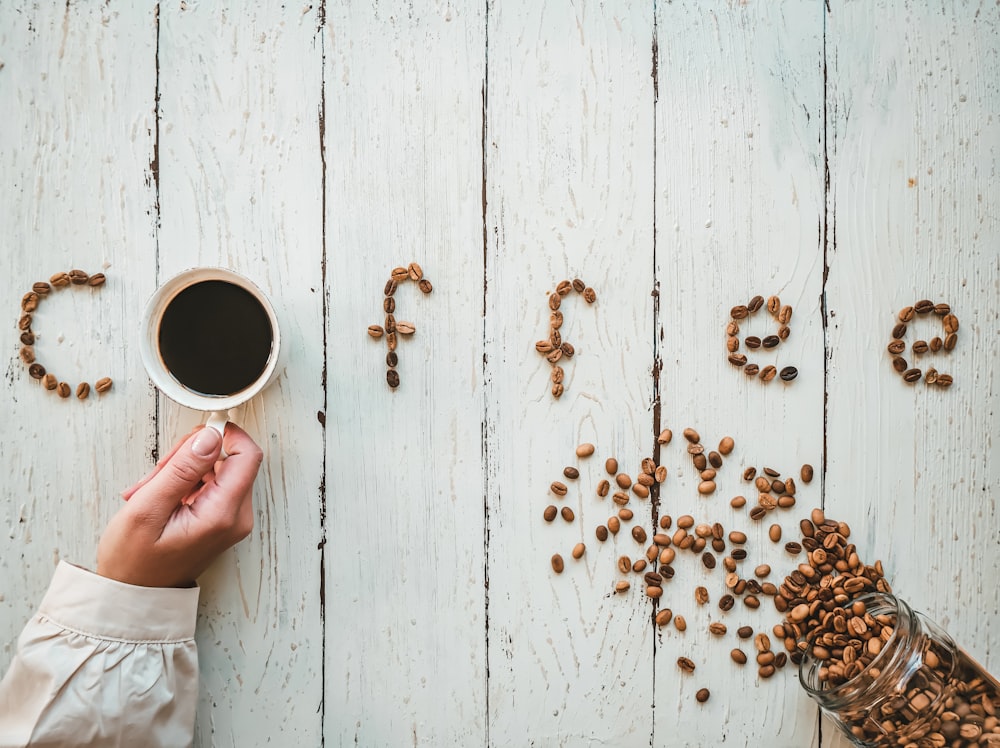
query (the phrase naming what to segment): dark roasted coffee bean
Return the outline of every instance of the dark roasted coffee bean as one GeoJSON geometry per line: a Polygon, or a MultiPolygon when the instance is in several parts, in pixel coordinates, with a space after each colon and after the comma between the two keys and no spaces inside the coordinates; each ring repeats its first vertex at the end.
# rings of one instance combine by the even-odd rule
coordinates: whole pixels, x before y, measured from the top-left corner
{"type": "Polygon", "coordinates": [[[431,282],[427,278],[423,278],[418,281],[418,287],[421,292],[425,294],[431,293],[433,289],[431,282]]]}
{"type": "Polygon", "coordinates": [[[32,363],[29,367],[28,371],[30,377],[37,380],[43,378],[46,374],[46,370],[41,364],[37,363],[32,363]]]}
{"type": "Polygon", "coordinates": [[[84,270],[74,269],[68,272],[71,283],[75,285],[86,285],[89,279],[89,276],[84,270]]]}
{"type": "Polygon", "coordinates": [[[714,555],[709,552],[705,552],[702,556],[702,562],[705,567],[710,570],[716,568],[716,559],[714,555]]]}
{"type": "Polygon", "coordinates": [[[750,313],[755,313],[763,307],[765,302],[763,296],[759,295],[755,295],[747,304],[747,308],[750,313]]]}
{"type": "Polygon", "coordinates": [[[934,303],[929,300],[922,300],[914,304],[914,310],[919,314],[926,314],[932,312],[934,309],[934,303]]]}
{"type": "Polygon", "coordinates": [[[87,285],[94,287],[98,287],[104,285],[106,281],[106,276],[102,273],[97,273],[90,276],[87,280],[87,285]]]}
{"type": "Polygon", "coordinates": [[[748,482],[754,480],[756,475],[757,471],[756,467],[750,466],[745,469],[742,476],[743,480],[748,482]]]}
{"type": "Polygon", "coordinates": [[[744,341],[745,345],[751,350],[760,348],[762,343],[761,339],[756,336],[748,336],[744,341]]]}
{"type": "Polygon", "coordinates": [[[609,535],[608,528],[604,525],[598,525],[595,529],[595,535],[599,541],[603,542],[607,540],[609,535]]]}
{"type": "Polygon", "coordinates": [[[560,574],[564,569],[564,562],[560,554],[554,554],[551,558],[551,565],[553,570],[556,574],[560,574]]]}
{"type": "Polygon", "coordinates": [[[911,368],[904,372],[902,376],[903,380],[909,383],[912,383],[920,380],[922,373],[921,369],[917,368],[911,368]]]}
{"type": "Polygon", "coordinates": [[[400,383],[400,378],[398,372],[394,369],[388,369],[386,376],[387,382],[390,387],[394,389],[398,387],[400,383]]]}
{"type": "Polygon", "coordinates": [[[567,522],[573,522],[575,518],[575,514],[569,506],[563,506],[560,511],[562,518],[567,522]]]}
{"type": "Polygon", "coordinates": [[[735,603],[735,598],[730,594],[724,594],[720,599],[718,605],[719,608],[724,611],[728,611],[732,609],[735,603]]]}
{"type": "Polygon", "coordinates": [[[752,520],[757,521],[763,518],[767,514],[767,510],[762,507],[758,505],[750,509],[749,515],[752,520]]]}
{"type": "Polygon", "coordinates": [[[546,522],[551,522],[555,519],[558,514],[558,509],[553,505],[548,505],[543,512],[543,517],[546,522]]]}
{"type": "Polygon", "coordinates": [[[700,703],[704,703],[708,701],[710,697],[710,690],[707,688],[702,688],[697,691],[695,696],[697,701],[700,703]]]}
{"type": "Polygon", "coordinates": [[[894,339],[902,339],[905,335],[907,331],[907,324],[900,322],[894,326],[891,333],[891,337],[894,339]]]}
{"type": "Polygon", "coordinates": [[[917,340],[911,345],[911,349],[913,353],[918,355],[926,353],[929,349],[929,344],[925,341],[921,340],[917,340]]]}
{"type": "Polygon", "coordinates": [[[893,368],[896,372],[901,374],[908,368],[908,364],[906,360],[899,356],[894,356],[892,359],[892,364],[893,368]]]}
{"type": "Polygon", "coordinates": [[[574,480],[578,478],[580,474],[578,469],[571,466],[564,467],[563,474],[568,479],[574,480]]]}
{"type": "Polygon", "coordinates": [[[398,286],[397,281],[390,278],[385,284],[383,292],[385,297],[392,297],[396,291],[398,286]]]}
{"type": "Polygon", "coordinates": [[[386,355],[386,363],[388,367],[393,368],[397,366],[398,362],[398,354],[394,351],[389,351],[386,355]]]}
{"type": "Polygon", "coordinates": [[[797,555],[802,551],[802,547],[800,543],[792,541],[785,543],[785,551],[792,555],[797,555]]]}
{"type": "Polygon", "coordinates": [[[780,379],[784,381],[790,381],[794,380],[797,376],[798,372],[796,367],[792,366],[787,366],[782,368],[779,375],[780,379]]]}
{"type": "Polygon", "coordinates": [[[776,347],[781,343],[780,338],[776,335],[770,335],[763,338],[762,342],[762,346],[766,349],[770,349],[776,347]]]}
{"type": "Polygon", "coordinates": [[[633,527],[631,533],[635,541],[641,544],[645,543],[647,539],[647,534],[644,528],[638,525],[633,527]]]}
{"type": "Polygon", "coordinates": [[[746,549],[742,548],[735,548],[730,552],[731,557],[738,561],[743,560],[747,558],[747,553],[746,549]]]}
{"type": "Polygon", "coordinates": [[[586,284],[580,278],[575,278],[572,282],[572,288],[578,293],[583,293],[586,288],[586,284]]]}
{"type": "Polygon", "coordinates": [[[905,349],[905,343],[901,340],[894,340],[888,344],[887,349],[890,354],[897,355],[903,353],[905,349]]]}
{"type": "Polygon", "coordinates": [[[568,358],[566,359],[572,358],[575,353],[575,349],[570,343],[566,342],[562,342],[560,346],[560,350],[562,351],[564,357],[568,358]]]}
{"type": "Polygon", "coordinates": [[[749,311],[746,305],[738,305],[731,308],[730,312],[731,318],[736,320],[743,319],[747,318],[749,315],[749,311]]]}

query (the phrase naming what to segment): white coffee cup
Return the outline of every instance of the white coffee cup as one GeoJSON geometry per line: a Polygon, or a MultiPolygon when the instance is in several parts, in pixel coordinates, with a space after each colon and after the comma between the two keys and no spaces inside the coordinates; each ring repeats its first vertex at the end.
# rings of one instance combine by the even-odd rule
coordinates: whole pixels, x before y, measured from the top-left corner
{"type": "MultiPolygon", "coordinates": [[[[207,424],[222,433],[225,425],[230,419],[229,411],[249,401],[263,390],[277,375],[280,347],[280,331],[277,318],[272,305],[264,293],[249,279],[231,270],[217,267],[201,267],[186,270],[170,278],[155,291],[147,304],[142,319],[140,339],[140,355],[149,376],[156,387],[168,397],[183,406],[210,414],[207,424]],[[220,281],[231,284],[248,293],[258,303],[271,326],[271,347],[262,370],[249,384],[234,392],[219,394],[206,394],[193,389],[181,381],[170,369],[161,350],[161,325],[165,313],[181,292],[208,281],[220,281]]],[[[205,330],[220,330],[232,326],[233,320],[208,319],[204,321],[205,330]]],[[[203,290],[218,288],[214,283],[203,290]]]]}

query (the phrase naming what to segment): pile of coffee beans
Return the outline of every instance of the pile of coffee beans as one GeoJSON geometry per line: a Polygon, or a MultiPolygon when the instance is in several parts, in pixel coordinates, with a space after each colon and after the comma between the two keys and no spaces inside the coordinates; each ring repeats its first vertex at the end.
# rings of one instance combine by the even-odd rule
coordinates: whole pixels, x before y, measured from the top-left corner
{"type": "Polygon", "coordinates": [[[549,334],[548,339],[536,341],[535,350],[553,366],[550,377],[552,383],[551,392],[554,398],[560,398],[564,391],[564,368],[558,363],[564,359],[569,360],[575,353],[575,348],[571,343],[563,340],[560,330],[563,324],[563,314],[560,309],[563,297],[574,291],[581,295],[588,304],[592,304],[597,300],[596,292],[581,279],[577,278],[571,281],[567,279],[558,282],[555,291],[549,294],[548,305],[550,311],[549,334]]]}
{"type": "MultiPolygon", "coordinates": [[[[765,306],[764,296],[756,295],[748,303],[734,306],[730,311],[731,318],[726,327],[726,348],[728,355],[728,360],[733,366],[740,367],[748,377],[756,377],[763,382],[771,382],[776,376],[785,382],[791,382],[798,376],[798,369],[793,366],[785,366],[779,371],[775,365],[760,366],[748,361],[746,354],[740,352],[740,321],[747,319],[765,306]]],[[[791,305],[783,305],[778,296],[770,296],[766,302],[766,309],[779,326],[776,334],[769,335],[762,338],[755,336],[747,336],[742,343],[751,351],[774,349],[790,336],[789,324],[793,311],[791,305]]]]}
{"type": "MultiPolygon", "coordinates": [[[[28,368],[29,377],[41,382],[46,391],[54,391],[62,398],[69,398],[72,393],[69,383],[61,382],[37,360],[35,348],[38,336],[33,328],[34,314],[43,300],[49,297],[53,290],[58,290],[73,286],[82,286],[92,288],[103,286],[106,280],[104,273],[89,274],[82,270],[74,269],[67,272],[60,272],[52,275],[48,282],[40,281],[33,283],[32,289],[23,295],[20,306],[21,312],[18,322],[21,347],[18,356],[28,368]]],[[[111,388],[112,380],[108,377],[103,377],[94,384],[94,390],[102,394],[111,388]]],[[[86,382],[80,382],[76,388],[77,399],[84,400],[89,396],[92,387],[86,382]]]]}
{"type": "Polygon", "coordinates": [[[387,348],[386,361],[387,368],[386,379],[391,389],[399,387],[400,381],[397,369],[398,361],[397,346],[399,336],[410,336],[417,330],[412,322],[397,321],[395,317],[396,306],[395,295],[399,284],[409,281],[415,282],[422,293],[429,294],[434,290],[431,282],[424,277],[422,268],[418,263],[412,262],[406,267],[399,266],[393,269],[384,287],[383,311],[385,315],[384,325],[374,324],[367,328],[368,334],[374,339],[385,338],[387,348]]]}
{"type": "Polygon", "coordinates": [[[929,352],[952,351],[957,343],[958,320],[947,303],[935,303],[930,300],[924,299],[900,310],[897,316],[897,321],[891,332],[891,341],[887,347],[893,368],[902,378],[904,382],[915,383],[923,378],[925,384],[944,388],[951,387],[954,378],[949,374],[939,373],[933,366],[924,371],[917,367],[911,367],[909,363],[903,356],[906,350],[906,344],[903,339],[907,332],[909,324],[916,318],[932,314],[941,318],[944,336],[933,336],[930,341],[920,340],[914,341],[910,348],[912,355],[919,356],[929,352]]]}

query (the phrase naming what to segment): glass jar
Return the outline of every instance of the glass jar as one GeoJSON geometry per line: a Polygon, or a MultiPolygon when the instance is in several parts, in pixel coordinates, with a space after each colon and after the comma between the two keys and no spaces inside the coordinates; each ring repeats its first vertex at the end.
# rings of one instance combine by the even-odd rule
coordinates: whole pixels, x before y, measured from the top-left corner
{"type": "MultiPolygon", "coordinates": [[[[836,668],[844,664],[836,649],[826,652],[830,659],[818,659],[811,649],[805,652],[799,668],[800,682],[809,694],[855,745],[876,748],[1000,748],[1000,684],[966,653],[936,624],[891,594],[871,593],[858,598],[868,614],[888,624],[890,633],[871,661],[857,673],[858,665],[844,673],[849,679],[832,687],[826,679],[832,662],[836,668]]],[[[834,645],[844,647],[851,634],[848,630],[834,645]]]]}

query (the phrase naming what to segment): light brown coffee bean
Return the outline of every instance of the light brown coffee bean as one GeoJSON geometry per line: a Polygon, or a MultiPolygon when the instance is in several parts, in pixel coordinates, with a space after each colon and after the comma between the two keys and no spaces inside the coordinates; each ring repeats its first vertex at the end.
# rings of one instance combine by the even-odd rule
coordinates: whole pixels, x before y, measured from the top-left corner
{"type": "Polygon", "coordinates": [[[58,385],[58,381],[54,375],[50,373],[46,373],[42,379],[42,383],[45,389],[50,391],[55,390],[58,385]]]}
{"type": "Polygon", "coordinates": [[[560,349],[565,357],[568,359],[572,358],[575,353],[575,348],[570,343],[566,342],[561,342],[560,349]]]}
{"type": "Polygon", "coordinates": [[[19,319],[18,324],[18,329],[22,331],[26,331],[30,330],[31,325],[32,321],[32,315],[28,313],[24,313],[19,319]]]}
{"type": "Polygon", "coordinates": [[[754,573],[756,577],[761,578],[766,578],[771,572],[771,567],[767,564],[761,564],[754,568],[754,573]]]}
{"type": "Polygon", "coordinates": [[[926,341],[922,340],[918,340],[913,342],[911,346],[911,351],[915,354],[920,355],[926,353],[929,349],[929,345],[926,341]]]}
{"type": "Polygon", "coordinates": [[[19,356],[24,364],[34,364],[35,358],[33,347],[29,346],[22,346],[19,352],[19,356]]]}
{"type": "Polygon", "coordinates": [[[616,515],[608,518],[607,523],[607,528],[611,534],[616,535],[620,530],[621,524],[619,519],[616,515]]]}
{"type": "Polygon", "coordinates": [[[743,354],[737,353],[733,353],[728,356],[728,361],[733,365],[739,367],[745,366],[747,362],[747,357],[743,354]]]}
{"type": "MultiPolygon", "coordinates": [[[[707,457],[703,454],[695,454],[692,458],[692,464],[696,470],[704,470],[707,466],[707,457]]],[[[694,449],[703,450],[702,445],[689,445],[689,450],[694,449]]]]}
{"type": "Polygon", "coordinates": [[[400,378],[398,372],[394,369],[389,369],[386,374],[387,384],[393,389],[397,388],[400,383],[400,378]]]}
{"type": "Polygon", "coordinates": [[[643,544],[647,541],[647,534],[645,530],[642,526],[638,526],[633,527],[631,531],[632,536],[637,543],[643,544]]]}
{"type": "Polygon", "coordinates": [[[106,276],[102,273],[96,273],[88,278],[86,282],[88,286],[94,287],[98,287],[104,285],[106,281],[106,276]]]}
{"type": "Polygon", "coordinates": [[[546,355],[546,358],[550,363],[555,364],[562,359],[563,355],[561,348],[556,347],[546,355]]]}
{"type": "Polygon", "coordinates": [[[759,492],[765,492],[770,490],[771,484],[767,477],[763,476],[758,476],[755,481],[755,486],[759,492]]]}
{"type": "Polygon", "coordinates": [[[737,305],[732,307],[730,311],[731,318],[738,320],[747,318],[749,315],[749,311],[746,305],[737,305]]]}
{"type": "Polygon", "coordinates": [[[810,464],[806,463],[807,464],[803,464],[800,470],[800,477],[803,482],[807,484],[811,482],[813,478],[814,474],[814,469],[810,464]]]}
{"type": "Polygon", "coordinates": [[[959,329],[959,322],[957,317],[953,314],[950,313],[943,317],[942,323],[944,331],[949,334],[956,333],[959,329]]]}
{"type": "Polygon", "coordinates": [[[632,483],[631,477],[627,474],[623,473],[620,473],[615,476],[615,480],[618,486],[623,489],[627,489],[631,487],[632,483]]]}
{"type": "Polygon", "coordinates": [[[697,586],[694,591],[695,600],[698,605],[704,605],[708,603],[709,599],[709,594],[707,589],[703,586],[697,586]]]}
{"type": "Polygon", "coordinates": [[[563,469],[563,474],[567,479],[574,480],[578,478],[580,474],[578,469],[572,466],[568,466],[563,469]]]}
{"type": "Polygon", "coordinates": [[[64,272],[54,274],[50,277],[49,281],[53,287],[62,288],[70,285],[71,281],[70,276],[64,272]]]}
{"type": "Polygon", "coordinates": [[[548,505],[545,509],[543,513],[543,517],[546,522],[550,522],[554,521],[558,513],[557,507],[553,505],[548,505]]]}
{"type": "Polygon", "coordinates": [[[556,289],[556,293],[560,296],[564,296],[568,295],[573,288],[571,282],[568,280],[562,280],[557,284],[556,289]]]}
{"type": "Polygon", "coordinates": [[[773,524],[769,527],[768,534],[771,542],[776,543],[780,542],[782,535],[782,527],[778,524],[773,524]]]}
{"type": "Polygon", "coordinates": [[[607,473],[612,476],[616,476],[618,469],[618,460],[612,457],[606,460],[605,464],[605,468],[607,473]]]}
{"type": "Polygon", "coordinates": [[[730,653],[731,659],[735,662],[740,665],[744,665],[747,661],[747,657],[745,653],[741,650],[737,648],[733,648],[730,653]]]}
{"type": "MultiPolygon", "coordinates": [[[[687,446],[686,451],[691,455],[696,457],[704,454],[704,446],[698,442],[687,446]]],[[[699,470],[704,468],[707,464],[707,457],[703,465],[698,466],[699,470]]]]}
{"type": "Polygon", "coordinates": [[[81,400],[85,400],[89,396],[90,390],[90,385],[85,382],[78,384],[76,391],[76,397],[81,400]]]}
{"type": "Polygon", "coordinates": [[[621,580],[615,583],[615,592],[619,594],[626,592],[630,589],[630,583],[626,580],[621,580]]]}
{"type": "Polygon", "coordinates": [[[620,573],[625,574],[629,573],[631,571],[632,561],[630,557],[626,555],[621,555],[617,560],[617,567],[620,573]]]}
{"type": "Polygon", "coordinates": [[[887,349],[890,354],[897,355],[903,353],[905,349],[905,343],[901,340],[894,340],[888,344],[887,349]]]}
{"type": "Polygon", "coordinates": [[[717,486],[715,482],[710,480],[700,482],[697,489],[699,494],[704,495],[708,495],[715,492],[717,486]]]}
{"type": "Polygon", "coordinates": [[[550,491],[554,494],[558,496],[566,496],[568,489],[566,485],[560,481],[553,481],[550,485],[550,491]]]}
{"type": "Polygon", "coordinates": [[[941,337],[935,335],[929,342],[929,347],[932,352],[939,352],[943,347],[943,341],[941,337]]]}
{"type": "Polygon", "coordinates": [[[934,308],[934,304],[932,301],[924,299],[919,301],[914,304],[914,310],[919,314],[926,314],[932,312],[934,308]]]}
{"type": "Polygon", "coordinates": [[[595,446],[591,443],[582,443],[576,447],[575,453],[578,458],[585,458],[594,454],[595,450],[595,446]]]}
{"type": "Polygon", "coordinates": [[[418,281],[418,287],[421,292],[425,294],[429,294],[433,291],[433,287],[431,282],[428,279],[424,278],[418,281]]]}
{"type": "Polygon", "coordinates": [[[777,334],[780,340],[783,341],[787,340],[790,335],[790,327],[787,325],[780,325],[777,334]]]}
{"type": "Polygon", "coordinates": [[[722,455],[728,455],[733,451],[735,444],[734,439],[729,436],[725,436],[720,441],[718,447],[718,452],[722,455]]]}
{"type": "Polygon", "coordinates": [[[567,506],[563,506],[560,511],[562,518],[567,522],[571,522],[575,520],[575,515],[572,509],[567,506]]]}
{"type": "Polygon", "coordinates": [[[572,287],[575,291],[579,293],[583,293],[586,288],[586,284],[580,278],[575,278],[572,282],[572,287]]]}
{"type": "Polygon", "coordinates": [[[45,296],[49,294],[51,290],[50,284],[45,282],[35,282],[32,287],[32,291],[40,296],[45,296]]]}
{"type": "Polygon", "coordinates": [[[898,314],[898,320],[905,323],[910,321],[914,318],[915,314],[915,310],[911,305],[906,307],[902,308],[898,314]]]}
{"type": "Polygon", "coordinates": [[[588,304],[592,304],[596,302],[597,298],[596,292],[592,287],[587,287],[583,292],[583,298],[588,304]]]}
{"type": "Polygon", "coordinates": [[[634,514],[629,508],[623,507],[618,513],[619,518],[623,521],[628,521],[633,520],[634,514]]]}
{"type": "Polygon", "coordinates": [[[738,351],[739,347],[739,339],[735,336],[727,336],[726,344],[726,348],[727,352],[732,354],[738,351]]]}
{"type": "Polygon", "coordinates": [[[553,384],[562,384],[564,380],[564,370],[561,366],[555,365],[552,369],[550,376],[550,378],[553,384]]]}
{"type": "Polygon", "coordinates": [[[644,571],[648,563],[646,559],[638,559],[633,562],[632,571],[636,573],[640,573],[644,571]]]}
{"type": "Polygon", "coordinates": [[[601,479],[597,486],[597,495],[602,498],[606,497],[610,491],[610,483],[606,480],[601,479]]]}
{"type": "Polygon", "coordinates": [[[922,373],[921,369],[917,368],[912,368],[904,372],[902,376],[903,380],[908,383],[912,383],[920,380],[922,373]]]}
{"type": "Polygon", "coordinates": [[[696,693],[695,697],[698,703],[703,703],[707,702],[710,698],[710,690],[707,688],[700,688],[696,693]]]}
{"type": "Polygon", "coordinates": [[[400,321],[396,323],[396,332],[402,335],[413,335],[416,329],[414,323],[407,321],[400,321]]]}
{"type": "Polygon", "coordinates": [[[583,542],[579,542],[573,547],[571,554],[574,559],[579,560],[585,554],[586,548],[585,544],[583,542]]]}
{"type": "Polygon", "coordinates": [[[673,520],[670,515],[665,514],[660,516],[659,523],[660,528],[666,530],[671,528],[673,520]]]}
{"type": "Polygon", "coordinates": [[[935,368],[929,368],[924,375],[924,379],[925,383],[931,385],[936,383],[938,379],[939,374],[935,368]]]}
{"type": "Polygon", "coordinates": [[[407,268],[407,274],[409,278],[414,281],[419,281],[423,276],[423,272],[421,266],[415,262],[410,262],[407,268]]]}
{"type": "Polygon", "coordinates": [[[668,473],[667,468],[661,465],[656,468],[654,472],[654,478],[657,483],[664,483],[667,477],[668,473]]]}
{"type": "Polygon", "coordinates": [[[677,664],[680,669],[684,672],[689,674],[695,671],[696,667],[695,663],[690,659],[686,657],[679,657],[677,660],[677,664]]]}
{"type": "Polygon", "coordinates": [[[666,547],[661,550],[658,557],[658,563],[668,565],[673,563],[676,557],[676,551],[671,547],[666,547]]]}
{"type": "Polygon", "coordinates": [[[563,559],[560,554],[556,553],[551,558],[551,564],[553,571],[557,574],[561,574],[564,569],[564,563],[563,559]]]}
{"type": "Polygon", "coordinates": [[[653,475],[642,472],[637,475],[636,481],[636,485],[640,485],[644,487],[649,488],[655,483],[655,479],[653,475]]]}
{"type": "Polygon", "coordinates": [[[783,305],[779,311],[777,317],[777,319],[780,324],[787,325],[790,321],[792,317],[793,311],[792,307],[789,305],[783,305]]]}
{"type": "Polygon", "coordinates": [[[687,626],[686,619],[682,615],[678,615],[673,617],[674,625],[677,630],[681,632],[686,631],[687,626]]]}
{"type": "Polygon", "coordinates": [[[28,369],[29,376],[34,379],[38,380],[43,378],[46,374],[45,367],[38,363],[32,363],[28,369]]]}
{"type": "Polygon", "coordinates": [[[747,541],[747,537],[745,533],[738,531],[734,531],[729,532],[728,537],[730,541],[735,544],[745,544],[747,541]]]}
{"type": "Polygon", "coordinates": [[[384,328],[387,333],[392,333],[396,331],[396,322],[394,316],[391,314],[387,314],[385,318],[384,328]]]}
{"type": "Polygon", "coordinates": [[[554,383],[551,389],[551,393],[553,397],[557,399],[561,397],[564,392],[564,385],[561,383],[554,383]]]}
{"type": "Polygon", "coordinates": [[[645,499],[649,497],[650,493],[650,489],[646,486],[641,483],[637,482],[632,487],[632,491],[635,495],[641,499],[645,499]]]}
{"type": "Polygon", "coordinates": [[[657,599],[662,597],[663,591],[662,587],[654,586],[647,586],[645,590],[646,596],[652,599],[657,599]]]}
{"type": "Polygon", "coordinates": [[[689,427],[684,429],[682,433],[685,438],[689,443],[696,444],[700,442],[700,434],[694,429],[689,427]]]}
{"type": "Polygon", "coordinates": [[[600,542],[603,542],[607,540],[609,535],[608,528],[604,525],[598,525],[595,529],[595,535],[600,542]]]}
{"type": "Polygon", "coordinates": [[[401,266],[397,266],[390,271],[390,278],[398,283],[404,282],[409,279],[409,273],[407,268],[401,266]]]}
{"type": "Polygon", "coordinates": [[[66,398],[70,397],[71,393],[71,389],[67,382],[60,382],[57,386],[57,394],[62,398],[66,398]]]}
{"type": "Polygon", "coordinates": [[[398,343],[397,334],[394,332],[387,332],[386,335],[386,342],[387,350],[392,351],[396,350],[398,343]]]}
{"type": "Polygon", "coordinates": [[[727,633],[728,629],[724,623],[718,622],[711,622],[708,627],[709,632],[714,636],[723,636],[727,633]]]}
{"type": "Polygon", "coordinates": [[[955,347],[957,343],[957,334],[953,332],[947,335],[944,339],[943,347],[945,351],[952,351],[955,347]]]}
{"type": "Polygon", "coordinates": [[[535,345],[536,351],[542,354],[547,354],[553,351],[554,346],[550,341],[546,340],[538,340],[535,345]]]}
{"type": "Polygon", "coordinates": [[[781,302],[779,296],[773,295],[768,298],[767,302],[767,306],[768,312],[775,316],[779,313],[781,306],[781,302]]]}
{"type": "Polygon", "coordinates": [[[775,377],[777,373],[777,369],[772,365],[768,365],[761,369],[759,377],[762,381],[767,382],[771,381],[775,377]]]}
{"type": "Polygon", "coordinates": [[[945,388],[950,387],[953,383],[953,376],[946,374],[939,374],[939,375],[935,384],[939,387],[945,388]]]}
{"type": "Polygon", "coordinates": [[[730,501],[730,505],[734,508],[743,508],[746,504],[746,499],[743,495],[738,495],[733,497],[730,501]]]}
{"type": "Polygon", "coordinates": [[[662,445],[669,444],[672,439],[672,431],[668,428],[664,428],[660,433],[657,438],[657,443],[662,445]]]}
{"type": "Polygon", "coordinates": [[[735,337],[739,335],[740,331],[740,327],[738,321],[734,320],[730,320],[726,326],[726,333],[727,337],[735,337]]]}
{"type": "Polygon", "coordinates": [[[395,309],[395,301],[394,297],[385,297],[383,301],[383,309],[384,313],[389,314],[394,313],[395,309]]]}
{"type": "Polygon", "coordinates": [[[32,312],[37,309],[39,300],[39,295],[33,291],[24,294],[21,303],[21,309],[25,312],[32,312]]]}
{"type": "Polygon", "coordinates": [[[662,608],[657,613],[654,620],[658,627],[662,627],[668,625],[672,617],[672,611],[668,608],[662,608]]]}

